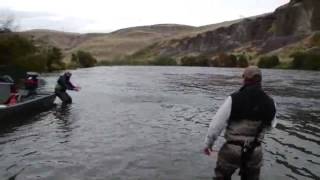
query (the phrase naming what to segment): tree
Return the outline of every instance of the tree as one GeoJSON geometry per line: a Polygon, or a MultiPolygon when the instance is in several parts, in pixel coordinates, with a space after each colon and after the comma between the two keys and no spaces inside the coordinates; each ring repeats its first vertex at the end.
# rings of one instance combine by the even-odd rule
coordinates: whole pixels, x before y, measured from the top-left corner
{"type": "Polygon", "coordinates": [[[52,47],[47,50],[47,67],[48,71],[59,70],[64,68],[64,63],[62,61],[63,55],[60,49],[56,47],[52,47]]]}
{"type": "Polygon", "coordinates": [[[235,55],[231,54],[231,56],[230,54],[226,60],[225,58],[225,67],[236,67],[237,65],[237,57],[235,55]]]}
{"type": "Polygon", "coordinates": [[[320,68],[320,55],[315,53],[305,52],[297,52],[291,55],[292,58],[293,56],[293,60],[291,63],[291,67],[295,69],[299,69],[314,70],[319,70],[320,68]]]}
{"type": "Polygon", "coordinates": [[[274,55],[270,56],[265,56],[261,57],[258,63],[258,67],[263,68],[272,68],[280,64],[280,62],[278,56],[274,55]]]}
{"type": "Polygon", "coordinates": [[[238,58],[238,66],[241,67],[247,67],[249,64],[247,59],[245,55],[240,55],[238,58]]]}
{"type": "Polygon", "coordinates": [[[0,38],[0,65],[9,65],[15,63],[20,57],[29,56],[27,55],[33,54],[37,52],[37,49],[35,45],[29,40],[28,39],[18,35],[14,34],[7,34],[5,35],[1,35],[0,38]]]}
{"type": "Polygon", "coordinates": [[[72,63],[78,64],[79,62],[78,58],[76,54],[72,53],[71,60],[72,63]]]}
{"type": "Polygon", "coordinates": [[[154,59],[154,60],[149,63],[152,65],[163,66],[167,65],[168,66],[173,66],[178,64],[176,63],[175,59],[172,58],[167,56],[160,56],[154,59]]]}
{"type": "Polygon", "coordinates": [[[181,65],[184,66],[208,66],[209,62],[209,58],[207,56],[203,55],[198,55],[200,56],[186,56],[182,58],[181,59],[181,65]]]}
{"type": "Polygon", "coordinates": [[[88,52],[83,51],[79,51],[77,52],[77,56],[80,66],[83,67],[90,67],[94,66],[97,62],[97,60],[88,52]]]}
{"type": "Polygon", "coordinates": [[[225,53],[219,53],[218,55],[213,61],[212,65],[218,67],[236,67],[237,65],[237,60],[236,56],[232,55],[229,55],[225,53]]]}
{"type": "Polygon", "coordinates": [[[47,70],[46,66],[47,64],[47,59],[45,55],[41,53],[36,53],[34,54],[29,54],[25,56],[21,57],[15,62],[15,66],[21,69],[23,69],[27,71],[30,71],[43,72],[47,70]]]}
{"type": "Polygon", "coordinates": [[[17,27],[15,24],[15,19],[13,15],[3,15],[1,16],[0,17],[0,33],[6,33],[14,31],[17,27]]]}

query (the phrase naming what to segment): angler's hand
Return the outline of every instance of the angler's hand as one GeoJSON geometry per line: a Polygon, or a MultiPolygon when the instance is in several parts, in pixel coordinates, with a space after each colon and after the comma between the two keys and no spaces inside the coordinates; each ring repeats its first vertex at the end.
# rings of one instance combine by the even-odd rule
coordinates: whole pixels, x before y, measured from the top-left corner
{"type": "Polygon", "coordinates": [[[210,155],[213,151],[212,147],[205,147],[203,151],[205,155],[210,156],[210,155]]]}
{"type": "Polygon", "coordinates": [[[73,89],[76,91],[80,91],[81,89],[81,87],[79,86],[77,86],[73,89]]]}

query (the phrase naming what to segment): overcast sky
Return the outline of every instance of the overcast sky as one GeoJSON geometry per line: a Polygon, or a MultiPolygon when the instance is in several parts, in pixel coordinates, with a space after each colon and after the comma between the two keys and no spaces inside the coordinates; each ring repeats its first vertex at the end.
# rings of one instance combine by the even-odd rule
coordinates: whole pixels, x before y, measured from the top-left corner
{"type": "Polygon", "coordinates": [[[163,24],[171,23],[198,26],[211,24],[229,20],[242,18],[274,11],[278,7],[290,1],[288,0],[0,0],[0,16],[13,15],[20,30],[39,29],[49,29],[83,33],[88,32],[108,32],[123,28],[142,25],[163,24]]]}

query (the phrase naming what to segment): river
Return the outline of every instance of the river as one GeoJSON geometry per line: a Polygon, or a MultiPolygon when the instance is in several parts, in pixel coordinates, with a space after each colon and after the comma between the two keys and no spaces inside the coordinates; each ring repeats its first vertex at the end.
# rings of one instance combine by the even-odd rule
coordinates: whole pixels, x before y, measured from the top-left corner
{"type": "MultiPolygon", "coordinates": [[[[216,156],[208,157],[202,154],[204,138],[211,119],[217,109],[228,95],[240,87],[242,69],[232,68],[174,67],[125,67],[99,67],[73,70],[72,82],[82,87],[81,92],[70,92],[74,103],[68,106],[62,106],[60,101],[56,100],[57,105],[50,110],[31,117],[25,117],[24,121],[0,128],[0,178],[6,180],[145,180],[149,179],[166,180],[206,180],[212,178],[216,160],[216,156]]],[[[261,174],[261,180],[320,180],[320,72],[308,71],[280,70],[263,70],[263,84],[265,91],[273,97],[277,103],[278,126],[267,133],[263,144],[264,150],[264,164],[261,174]]],[[[45,89],[52,91],[58,74],[53,73],[42,75],[46,81],[45,89]]],[[[214,149],[219,149],[224,139],[220,137],[214,149]]],[[[235,173],[234,179],[240,179],[235,173]]]]}

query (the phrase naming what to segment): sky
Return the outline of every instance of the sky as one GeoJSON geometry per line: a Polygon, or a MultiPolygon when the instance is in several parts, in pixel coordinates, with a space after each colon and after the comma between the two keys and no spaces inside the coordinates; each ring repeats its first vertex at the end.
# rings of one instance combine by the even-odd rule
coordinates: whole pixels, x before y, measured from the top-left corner
{"type": "Polygon", "coordinates": [[[93,32],[109,32],[124,28],[144,25],[163,24],[180,24],[196,26],[206,25],[262,14],[269,12],[273,12],[276,8],[290,1],[288,0],[0,0],[0,17],[14,17],[17,30],[44,29],[49,29],[63,31],[84,33],[93,32]]]}

